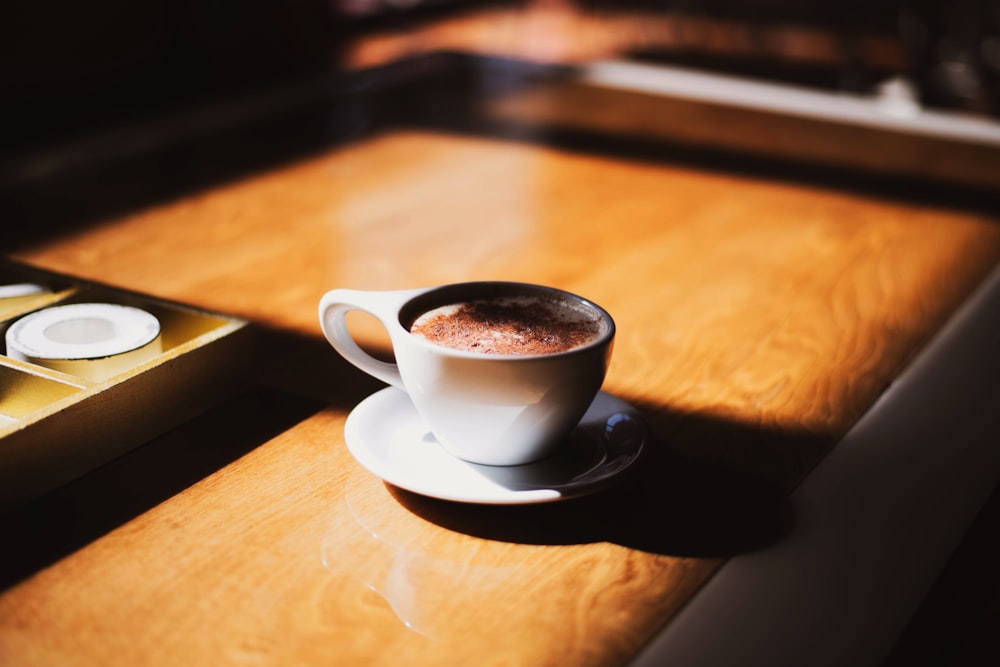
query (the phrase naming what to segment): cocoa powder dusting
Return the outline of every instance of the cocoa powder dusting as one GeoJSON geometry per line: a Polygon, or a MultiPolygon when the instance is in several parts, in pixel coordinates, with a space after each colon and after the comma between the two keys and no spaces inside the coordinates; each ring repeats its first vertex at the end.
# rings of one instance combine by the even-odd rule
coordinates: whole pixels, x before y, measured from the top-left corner
{"type": "Polygon", "coordinates": [[[411,329],[412,333],[422,336],[432,342],[456,349],[475,352],[506,355],[548,354],[566,351],[584,344],[594,339],[600,330],[597,322],[560,317],[556,311],[539,302],[520,303],[516,302],[482,302],[465,303],[448,312],[434,313],[419,320],[411,329]]]}

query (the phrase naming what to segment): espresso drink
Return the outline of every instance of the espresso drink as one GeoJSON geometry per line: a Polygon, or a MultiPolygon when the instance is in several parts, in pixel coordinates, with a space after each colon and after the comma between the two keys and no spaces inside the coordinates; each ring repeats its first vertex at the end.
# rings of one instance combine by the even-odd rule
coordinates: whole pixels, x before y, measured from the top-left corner
{"type": "Polygon", "coordinates": [[[598,313],[584,306],[561,300],[525,297],[479,300],[443,306],[424,313],[412,325],[410,331],[434,343],[459,350],[500,355],[531,355],[561,353],[588,344],[601,336],[606,327],[598,313]]]}

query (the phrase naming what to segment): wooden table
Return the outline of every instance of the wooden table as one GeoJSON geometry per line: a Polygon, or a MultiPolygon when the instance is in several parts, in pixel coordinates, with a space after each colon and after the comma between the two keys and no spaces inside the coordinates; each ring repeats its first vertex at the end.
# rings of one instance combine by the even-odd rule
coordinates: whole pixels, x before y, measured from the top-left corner
{"type": "MultiPolygon", "coordinates": [[[[20,248],[15,260],[249,318],[261,328],[259,382],[250,392],[11,519],[5,550],[20,550],[0,598],[0,663],[13,665],[426,664],[617,665],[626,661],[691,598],[726,558],[780,539],[789,528],[781,500],[838,440],[1000,259],[1000,217],[655,160],[637,161],[495,138],[391,129],[324,153],[20,248]],[[613,313],[620,331],[605,389],[638,407],[651,426],[650,458],[630,484],[589,498],[537,507],[475,507],[427,499],[387,486],[356,464],[343,444],[344,417],[378,385],[340,361],[322,340],[315,312],[321,294],[332,287],[397,288],[495,277],[550,284],[588,296],[613,313]]],[[[375,348],[386,344],[376,326],[358,320],[359,335],[375,348]]]]}

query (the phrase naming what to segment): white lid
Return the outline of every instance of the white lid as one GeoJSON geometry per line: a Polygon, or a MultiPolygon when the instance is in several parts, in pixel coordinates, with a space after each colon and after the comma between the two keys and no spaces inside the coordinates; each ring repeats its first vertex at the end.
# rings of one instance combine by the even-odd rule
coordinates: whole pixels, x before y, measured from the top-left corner
{"type": "Polygon", "coordinates": [[[132,351],[153,341],[160,334],[160,324],[155,316],[139,308],[107,303],[80,303],[46,308],[18,319],[7,331],[6,338],[8,355],[22,360],[43,359],[99,359],[132,351]]]}

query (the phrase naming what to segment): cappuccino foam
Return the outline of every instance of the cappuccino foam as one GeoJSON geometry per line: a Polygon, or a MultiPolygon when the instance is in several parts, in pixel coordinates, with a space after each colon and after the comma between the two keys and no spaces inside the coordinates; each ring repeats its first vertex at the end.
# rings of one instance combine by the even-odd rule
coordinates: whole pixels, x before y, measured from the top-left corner
{"type": "Polygon", "coordinates": [[[411,332],[439,345],[466,351],[502,355],[533,355],[565,352],[592,342],[604,332],[603,322],[597,312],[569,302],[526,297],[471,301],[438,307],[423,314],[411,326],[411,332]]]}

